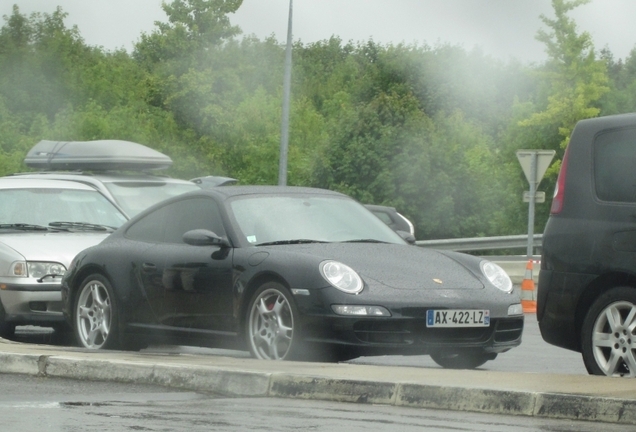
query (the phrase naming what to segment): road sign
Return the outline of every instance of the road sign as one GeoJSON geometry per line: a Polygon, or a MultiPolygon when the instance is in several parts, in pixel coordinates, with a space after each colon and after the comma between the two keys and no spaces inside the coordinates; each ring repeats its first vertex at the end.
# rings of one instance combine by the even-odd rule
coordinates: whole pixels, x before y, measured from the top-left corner
{"type": "MultiPolygon", "coordinates": [[[[536,193],[535,191],[535,203],[544,203],[545,201],[545,192],[541,191],[537,191],[536,193]]],[[[524,191],[523,196],[523,202],[530,202],[530,199],[531,195],[530,191],[524,191]]]]}
{"type": "Polygon", "coordinates": [[[518,150],[516,153],[524,173],[529,183],[535,182],[535,188],[537,187],[543,177],[555,154],[555,150],[518,150]],[[536,156],[536,168],[534,174],[532,171],[532,159],[535,154],[536,156]]]}
{"type": "Polygon", "coordinates": [[[524,193],[524,200],[529,203],[528,220],[528,234],[527,253],[528,259],[532,259],[533,253],[534,222],[535,202],[544,202],[545,198],[545,192],[543,195],[543,201],[537,201],[537,188],[542,178],[550,164],[556,152],[553,150],[519,150],[515,152],[530,186],[527,201],[524,193]],[[534,197],[534,199],[529,198],[534,197]]]}

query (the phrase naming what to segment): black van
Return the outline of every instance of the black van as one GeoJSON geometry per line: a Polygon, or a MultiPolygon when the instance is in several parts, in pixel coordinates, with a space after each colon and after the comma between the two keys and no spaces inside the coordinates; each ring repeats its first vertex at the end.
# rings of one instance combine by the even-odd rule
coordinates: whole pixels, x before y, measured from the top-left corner
{"type": "Polygon", "coordinates": [[[582,120],[575,127],[563,159],[551,208],[551,213],[543,234],[541,269],[537,295],[537,316],[542,337],[549,343],[581,353],[589,374],[616,376],[636,376],[636,113],[582,120]]]}

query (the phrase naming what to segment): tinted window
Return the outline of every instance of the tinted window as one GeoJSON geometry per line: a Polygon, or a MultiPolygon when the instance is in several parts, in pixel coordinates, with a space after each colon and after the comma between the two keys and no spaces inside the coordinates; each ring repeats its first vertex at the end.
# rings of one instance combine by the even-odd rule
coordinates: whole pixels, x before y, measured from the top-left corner
{"type": "Polygon", "coordinates": [[[393,220],[391,218],[387,213],[380,211],[373,210],[372,212],[381,220],[386,224],[389,225],[393,224],[393,220]]]}
{"type": "Polygon", "coordinates": [[[155,204],[172,197],[199,189],[197,185],[190,183],[154,182],[115,182],[111,183],[104,183],[117,202],[126,213],[131,217],[155,204]]]}
{"type": "Polygon", "coordinates": [[[214,201],[208,198],[192,198],[171,203],[160,208],[141,219],[129,228],[126,233],[126,237],[149,242],[183,243],[182,237],[185,232],[195,229],[206,229],[214,232],[220,236],[225,236],[225,232],[217,205],[214,201]]]}
{"type": "Polygon", "coordinates": [[[630,128],[605,132],[597,136],[594,146],[594,176],[597,196],[600,200],[619,202],[636,202],[636,129],[630,128]]]}

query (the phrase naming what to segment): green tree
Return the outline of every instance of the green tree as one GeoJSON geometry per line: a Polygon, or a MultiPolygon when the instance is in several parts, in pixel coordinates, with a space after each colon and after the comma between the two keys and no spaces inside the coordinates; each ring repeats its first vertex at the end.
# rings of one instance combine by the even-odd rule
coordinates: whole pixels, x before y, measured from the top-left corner
{"type": "Polygon", "coordinates": [[[66,16],[59,7],[51,15],[35,13],[28,17],[20,13],[19,8],[14,4],[11,16],[3,16],[5,23],[0,30],[0,150],[3,156],[3,162],[0,167],[3,174],[23,170],[21,162],[27,151],[38,138],[38,131],[42,130],[68,102],[74,91],[68,72],[75,66],[74,62],[83,51],[83,42],[76,28],[66,29],[63,21],[66,16]]]}
{"type": "Polygon", "coordinates": [[[607,115],[634,112],[636,111],[636,48],[634,48],[624,62],[621,58],[616,62],[612,54],[609,50],[602,50],[602,56],[607,64],[610,91],[603,96],[600,101],[601,115],[607,115]]]}
{"type": "Polygon", "coordinates": [[[28,18],[20,13],[18,7],[14,6],[12,16],[4,17],[6,24],[0,31],[0,92],[11,109],[25,117],[32,116],[36,113],[44,113],[51,119],[65,104],[74,92],[73,85],[68,72],[76,66],[75,62],[81,57],[86,49],[76,27],[67,29],[63,21],[67,16],[59,7],[51,14],[33,14],[28,18]]]}
{"type": "Polygon", "coordinates": [[[181,72],[186,71],[198,55],[219,45],[224,41],[240,33],[240,28],[231,25],[227,15],[236,11],[242,5],[242,0],[174,0],[169,3],[163,2],[162,7],[168,18],[169,23],[155,22],[157,29],[149,34],[143,34],[140,42],[136,45],[134,55],[137,60],[149,67],[153,67],[177,60],[183,64],[181,72]]]}
{"type": "Polygon", "coordinates": [[[314,103],[316,110],[324,119],[328,143],[316,158],[313,185],[343,191],[364,202],[393,206],[416,222],[417,238],[435,238],[482,235],[495,235],[501,227],[500,222],[506,219],[503,210],[507,191],[498,159],[498,143],[493,139],[509,118],[515,93],[528,94],[529,88],[518,64],[507,67],[479,54],[444,45],[436,48],[425,46],[383,46],[372,42],[343,45],[338,38],[301,47],[296,54],[295,74],[299,87],[294,90],[314,103]]]}
{"type": "MultiPolygon", "coordinates": [[[[364,202],[394,206],[416,223],[418,238],[513,234],[525,230],[527,211],[520,197],[527,184],[513,152],[520,148],[557,149],[559,159],[574,124],[581,118],[636,109],[636,54],[616,63],[607,49],[597,58],[588,33],[579,33],[568,13],[585,0],[552,0],[556,18],[540,17],[546,28],[536,35],[546,46],[548,61],[540,66],[526,66],[517,62],[501,63],[477,51],[449,45],[384,45],[369,41],[344,43],[336,37],[310,44],[295,43],[288,176],[288,183],[341,190],[364,202]]],[[[241,6],[241,0],[176,0],[162,4],[168,20],[156,23],[155,31],[142,35],[131,56],[123,50],[108,52],[85,44],[77,29],[64,26],[65,13],[22,15],[16,6],[0,30],[0,174],[19,170],[24,153],[38,140],[126,139],[151,146],[171,156],[176,164],[169,174],[184,178],[210,174],[229,175],[245,183],[274,184],[277,178],[284,56],[284,47],[272,38],[238,37],[240,31],[227,18],[241,6]]],[[[553,165],[542,186],[550,195],[559,163],[553,165]]],[[[544,221],[550,204],[538,205],[537,225],[544,221]]]]}
{"type": "Polygon", "coordinates": [[[240,83],[236,75],[237,70],[241,68],[240,58],[234,58],[230,56],[232,52],[236,53],[235,47],[223,46],[240,33],[240,29],[230,24],[228,14],[233,13],[240,7],[242,0],[174,0],[170,3],[163,3],[162,6],[168,18],[168,22],[155,22],[156,30],[149,34],[143,34],[139,43],[135,45],[133,56],[139,65],[152,75],[153,98],[150,102],[156,107],[170,111],[182,128],[192,129],[199,135],[209,134],[218,124],[219,113],[223,112],[230,105],[236,106],[237,98],[229,96],[241,91],[240,83]]]}
{"type": "Polygon", "coordinates": [[[5,17],[5,24],[0,30],[0,132],[0,150],[3,157],[0,174],[26,170],[22,161],[28,150],[41,139],[73,140],[122,139],[140,142],[165,152],[175,160],[175,168],[171,171],[180,175],[209,174],[210,165],[203,166],[201,154],[208,141],[194,135],[190,129],[178,126],[172,113],[154,105],[156,90],[156,77],[142,68],[125,51],[105,52],[100,48],[86,46],[77,28],[67,28],[63,22],[67,15],[59,8],[52,14],[33,14],[29,17],[22,15],[16,5],[11,16],[5,17]],[[181,150],[187,146],[188,152],[181,150]]]}
{"type": "MultiPolygon", "coordinates": [[[[577,7],[586,4],[590,0],[552,0],[555,17],[551,18],[541,14],[541,20],[549,29],[539,29],[536,38],[545,44],[548,59],[545,64],[535,70],[540,83],[533,99],[518,103],[513,112],[517,123],[511,123],[505,136],[509,144],[503,163],[508,166],[510,181],[509,197],[516,197],[511,201],[512,205],[508,210],[509,220],[509,229],[518,231],[522,230],[527,220],[527,205],[516,199],[522,191],[527,189],[527,182],[521,171],[514,152],[518,149],[552,149],[557,152],[553,163],[546,173],[541,188],[546,190],[546,195],[551,196],[564,152],[575,124],[580,120],[597,116],[600,112],[600,101],[602,96],[609,91],[607,69],[607,63],[596,55],[591,35],[587,32],[578,32],[576,22],[567,14],[577,7]]],[[[549,202],[536,208],[535,223],[540,233],[547,220],[549,209],[549,202]]]]}
{"type": "Polygon", "coordinates": [[[574,126],[579,120],[597,116],[601,110],[596,104],[603,94],[609,91],[606,62],[597,58],[591,36],[588,32],[577,33],[576,23],[567,15],[571,10],[591,0],[551,0],[556,17],[552,19],[542,14],[541,19],[552,31],[538,30],[537,39],[545,44],[549,60],[540,72],[548,87],[548,105],[526,119],[520,125],[531,127],[556,126],[560,137],[560,149],[565,149],[574,126]]]}

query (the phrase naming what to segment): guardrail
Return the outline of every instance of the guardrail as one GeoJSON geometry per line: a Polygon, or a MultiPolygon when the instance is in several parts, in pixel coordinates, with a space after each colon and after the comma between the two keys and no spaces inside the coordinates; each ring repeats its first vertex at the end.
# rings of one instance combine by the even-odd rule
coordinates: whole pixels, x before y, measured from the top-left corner
{"type": "MultiPolygon", "coordinates": [[[[509,236],[487,237],[459,238],[455,239],[423,240],[416,241],[416,246],[459,251],[477,251],[527,248],[528,235],[511,235],[509,236]]],[[[533,237],[533,248],[541,248],[542,242],[542,234],[535,234],[533,237]]]]}
{"type": "MultiPolygon", "coordinates": [[[[450,250],[468,252],[509,249],[527,249],[528,235],[513,235],[509,236],[485,237],[431,240],[416,241],[416,246],[450,250]]],[[[507,272],[514,284],[520,284],[525,276],[525,269],[528,258],[525,253],[522,255],[488,256],[488,259],[497,263],[507,272]]],[[[533,237],[533,247],[540,250],[542,243],[542,234],[535,234],[533,237]]],[[[536,284],[540,271],[540,266],[535,266],[533,273],[533,278],[536,284]]],[[[534,255],[532,259],[536,262],[540,260],[540,255],[534,255]]]]}

